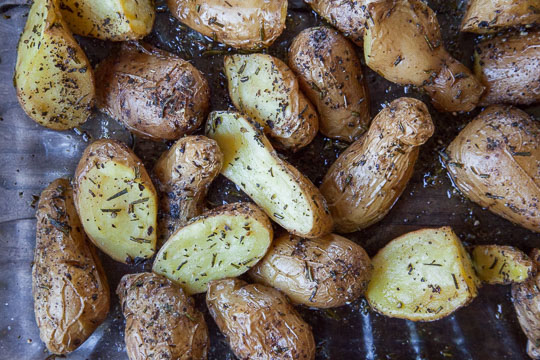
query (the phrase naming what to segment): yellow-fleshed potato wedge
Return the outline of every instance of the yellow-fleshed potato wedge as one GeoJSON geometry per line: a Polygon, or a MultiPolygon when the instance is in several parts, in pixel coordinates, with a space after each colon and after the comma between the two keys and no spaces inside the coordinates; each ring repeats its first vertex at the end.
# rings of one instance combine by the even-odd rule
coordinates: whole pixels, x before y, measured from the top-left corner
{"type": "Polygon", "coordinates": [[[350,142],[354,141],[367,130],[370,120],[369,101],[360,62],[351,43],[335,30],[325,27],[316,27],[306,29],[296,36],[289,50],[288,62],[291,69],[297,74],[301,88],[311,101],[317,108],[319,115],[319,126],[321,133],[329,137],[350,142]]]}
{"type": "Polygon", "coordinates": [[[260,206],[270,218],[294,235],[310,238],[319,237],[331,232],[333,223],[324,198],[313,184],[295,168],[278,156],[256,122],[238,113],[220,111],[211,113],[206,127],[206,135],[216,140],[224,155],[224,162],[221,173],[238,186],[260,206]]]}
{"type": "Polygon", "coordinates": [[[355,300],[363,294],[366,289],[371,276],[372,268],[369,256],[361,246],[339,235],[331,234],[315,239],[304,239],[286,234],[274,240],[273,244],[265,257],[254,267],[250,270],[249,275],[257,282],[276,288],[284,293],[295,303],[318,308],[328,308],[341,306],[355,300]]]}
{"type": "Polygon", "coordinates": [[[436,229],[422,229],[405,234],[393,240],[382,249],[378,253],[372,260],[374,271],[366,293],[366,297],[371,306],[378,312],[391,317],[403,318],[414,321],[431,321],[440,319],[450,314],[471,301],[477,296],[477,288],[481,283],[475,274],[470,258],[456,234],[448,226],[436,229]]]}
{"type": "Polygon", "coordinates": [[[155,18],[154,0],[102,0],[98,1],[92,0],[59,0],[62,14],[71,31],[76,34],[86,36],[98,38],[103,40],[122,41],[140,39],[147,35],[151,32],[155,18]]]}
{"type": "Polygon", "coordinates": [[[165,51],[145,45],[123,44],[119,52],[115,52],[103,61],[96,69],[97,95],[98,108],[123,124],[132,132],[140,136],[154,140],[173,140],[197,130],[208,114],[210,93],[207,81],[201,73],[190,63],[165,51]]]}
{"type": "Polygon", "coordinates": [[[75,204],[86,233],[95,245],[115,260],[126,263],[150,258],[154,253],[156,246],[157,213],[158,203],[156,191],[141,161],[126,145],[118,141],[107,139],[101,139],[90,144],[84,152],[76,170],[74,181],[74,192],[75,204]]]}
{"type": "Polygon", "coordinates": [[[157,255],[153,267],[154,272],[163,275],[182,286],[188,294],[201,293],[207,291],[207,284],[213,280],[239,276],[244,273],[257,263],[266,253],[273,238],[273,230],[270,222],[266,215],[252,203],[236,203],[222,206],[193,219],[174,233],[161,248],[157,255]]]}
{"type": "Polygon", "coordinates": [[[130,360],[162,359],[189,360],[187,359],[206,359],[209,345],[209,337],[206,323],[203,314],[195,308],[194,300],[185,294],[182,288],[162,276],[151,273],[125,274],[121,280],[116,291],[119,298],[123,314],[126,319],[125,335],[126,351],[130,360]]]}
{"type": "Polygon", "coordinates": [[[434,126],[426,105],[417,99],[409,98],[399,98],[382,110],[374,119],[367,133],[345,150],[327,172],[320,187],[320,191],[326,199],[335,224],[335,231],[342,233],[353,232],[367,227],[381,220],[390,210],[405,188],[413,172],[420,146],[430,138],[434,131],[434,126]]]}
{"type": "Polygon", "coordinates": [[[186,224],[188,220],[203,213],[205,206],[205,196],[212,181],[220,172],[223,162],[223,155],[216,142],[204,136],[188,136],[178,140],[169,150],[162,154],[155,165],[153,173],[160,200],[160,207],[158,215],[158,245],[161,246],[174,232],[177,228],[186,224]]]}
{"type": "Polygon", "coordinates": [[[276,143],[278,147],[294,151],[308,145],[314,138],[319,128],[318,117],[313,106],[300,90],[298,82],[293,72],[280,60],[267,54],[253,54],[249,55],[234,55],[226,56],[224,60],[225,71],[228,81],[228,88],[230,97],[236,108],[241,112],[251,117],[262,125],[267,133],[276,143]]]}
{"type": "Polygon", "coordinates": [[[480,105],[500,104],[529,105],[540,101],[540,31],[520,34],[500,36],[480,43],[476,48],[474,56],[474,72],[487,89],[480,101],[480,105]]]}
{"type": "Polygon", "coordinates": [[[56,0],[35,0],[28,15],[28,19],[18,45],[14,83],[19,101],[26,114],[39,124],[55,130],[64,130],[73,128],[85,122],[91,113],[95,98],[95,88],[92,68],[85,54],[73,37],[62,17],[56,0]]]}
{"type": "Polygon", "coordinates": [[[515,27],[523,25],[535,24],[540,22],[540,5],[538,0],[469,0],[468,7],[461,24],[461,31],[477,33],[485,33],[496,32],[507,27],[515,27]]]}
{"type": "Polygon", "coordinates": [[[206,297],[206,302],[210,313],[221,331],[226,337],[232,350],[239,359],[246,360],[265,360],[292,359],[313,360],[315,356],[315,343],[310,326],[305,322],[288,302],[286,297],[275,289],[259,284],[249,284],[244,281],[236,279],[225,279],[211,282],[206,297]]]}
{"type": "Polygon", "coordinates": [[[536,270],[533,261],[519,249],[510,246],[492,245],[479,245],[474,247],[471,253],[474,268],[479,279],[489,284],[500,284],[504,285],[512,283],[518,283],[527,280],[536,270]]]}
{"type": "Polygon", "coordinates": [[[37,219],[36,244],[32,269],[32,290],[34,298],[34,308],[36,321],[40,332],[40,337],[51,353],[58,354],[66,354],[78,348],[105,319],[109,310],[110,295],[107,280],[99,259],[93,246],[89,243],[83,230],[73,202],[73,191],[67,179],[56,179],[42,192],[36,214],[37,219]]]}
{"type": "Polygon", "coordinates": [[[173,16],[188,26],[204,35],[233,47],[243,49],[258,49],[269,46],[279,37],[284,30],[288,4],[287,0],[203,0],[167,0],[168,6],[173,16]]]}
{"type": "Polygon", "coordinates": [[[540,232],[540,123],[534,120],[526,113],[516,108],[500,106],[489,106],[466,126],[447,148],[445,160],[448,172],[457,188],[470,200],[504,218],[535,232],[540,232]]]}

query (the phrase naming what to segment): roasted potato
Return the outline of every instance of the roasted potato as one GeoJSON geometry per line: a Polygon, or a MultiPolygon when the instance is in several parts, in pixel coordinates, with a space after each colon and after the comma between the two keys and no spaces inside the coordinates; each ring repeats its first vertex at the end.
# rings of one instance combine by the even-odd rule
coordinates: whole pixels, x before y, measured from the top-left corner
{"type": "Polygon", "coordinates": [[[206,359],[209,345],[209,337],[206,323],[203,314],[195,308],[193,299],[185,294],[182,288],[162,276],[151,273],[140,273],[123,275],[116,291],[120,301],[122,311],[126,319],[125,336],[126,350],[130,360],[160,359],[181,360],[206,359]]]}
{"type": "Polygon", "coordinates": [[[249,271],[249,275],[257,282],[279,289],[288,296],[292,302],[318,308],[328,308],[341,306],[358,298],[364,293],[370,279],[372,268],[369,257],[362,247],[351,241],[338,235],[331,234],[315,239],[304,239],[287,234],[274,240],[273,244],[267,254],[258,264],[249,271]]]}
{"type": "Polygon", "coordinates": [[[296,36],[289,50],[288,62],[292,70],[297,74],[301,88],[312,102],[316,105],[319,115],[319,126],[321,133],[329,137],[351,142],[357,139],[368,127],[370,121],[369,102],[359,59],[356,55],[354,47],[338,32],[326,27],[315,27],[306,29],[296,36]]]}
{"type": "Polygon", "coordinates": [[[533,261],[518,249],[510,246],[490,245],[479,245],[474,247],[471,254],[474,268],[479,279],[489,284],[506,284],[523,282],[529,278],[536,270],[533,261]]]}
{"type": "Polygon", "coordinates": [[[400,98],[392,102],[375,117],[367,133],[345,150],[327,172],[320,187],[320,191],[326,199],[335,224],[336,231],[342,233],[353,232],[367,227],[381,220],[390,210],[405,188],[414,170],[414,165],[419,153],[419,146],[425,143],[434,132],[434,126],[426,106],[421,101],[411,98],[400,98]]]}
{"type": "Polygon", "coordinates": [[[529,105],[540,101],[540,31],[528,33],[502,36],[481,42],[476,48],[474,56],[474,72],[487,89],[480,101],[480,105],[499,104],[529,105]]]}
{"type": "Polygon", "coordinates": [[[393,240],[380,250],[372,260],[374,271],[366,293],[366,299],[375,310],[385,315],[392,317],[403,318],[414,321],[430,321],[440,319],[449,315],[456,310],[472,301],[477,295],[480,282],[476,276],[469,256],[455,233],[448,226],[436,229],[422,229],[405,234],[393,240]]]}
{"type": "Polygon", "coordinates": [[[318,237],[330,233],[333,223],[324,198],[313,184],[295,168],[278,156],[256,122],[238,113],[221,111],[211,113],[206,125],[206,132],[208,136],[216,140],[224,155],[224,162],[221,173],[239,187],[261,207],[269,217],[291,233],[299,236],[311,238],[318,237]]]}
{"type": "Polygon", "coordinates": [[[162,154],[155,165],[153,173],[160,200],[160,208],[158,214],[158,245],[161,246],[174,232],[177,228],[186,224],[188,220],[203,213],[205,206],[205,196],[212,181],[220,172],[223,162],[223,154],[214,140],[201,136],[188,136],[178,140],[169,150],[162,154]]]}
{"type": "Polygon", "coordinates": [[[483,33],[496,32],[503,28],[540,23],[540,5],[538,0],[469,0],[468,7],[461,24],[461,31],[477,33],[483,33]]]}
{"type": "Polygon", "coordinates": [[[88,0],[59,0],[62,14],[71,31],[76,34],[98,38],[103,40],[122,41],[138,39],[142,38],[151,32],[155,18],[154,0],[104,0],[100,1],[88,0]]]}
{"type": "Polygon", "coordinates": [[[278,147],[294,151],[307,145],[312,141],[318,130],[318,117],[312,105],[299,89],[298,82],[293,72],[280,60],[267,54],[253,54],[249,55],[234,55],[226,56],[224,60],[225,71],[228,81],[228,88],[230,97],[236,108],[243,113],[250,116],[264,127],[265,131],[276,143],[278,147]]]}
{"type": "Polygon", "coordinates": [[[73,202],[73,191],[67,179],[56,179],[42,192],[36,214],[37,219],[36,244],[32,269],[32,287],[35,316],[40,333],[40,337],[51,353],[58,354],[65,354],[79,347],[105,319],[109,310],[110,295],[107,280],[99,259],[93,246],[89,243],[83,230],[73,202]]]}
{"type": "Polygon", "coordinates": [[[212,280],[238,276],[244,273],[257,263],[266,253],[273,238],[273,230],[270,222],[266,215],[254,205],[250,203],[237,203],[225,205],[212,210],[199,217],[193,219],[174,233],[159,251],[154,262],[153,271],[164,276],[181,285],[188,294],[206,292],[208,283],[212,280]]]}
{"type": "Polygon", "coordinates": [[[123,124],[132,132],[140,136],[154,140],[173,140],[197,130],[208,114],[210,93],[206,78],[192,65],[186,61],[162,50],[145,45],[123,44],[122,48],[104,60],[96,69],[97,93],[97,104],[99,109],[123,124]]]}
{"type": "Polygon", "coordinates": [[[222,43],[239,49],[258,49],[269,46],[280,36],[284,29],[287,12],[287,0],[230,0],[226,1],[220,0],[167,0],[168,6],[173,16],[191,28],[222,43]]]}
{"type": "Polygon", "coordinates": [[[107,139],[101,139],[90,144],[85,150],[77,167],[74,180],[74,193],[75,203],[85,231],[94,244],[113,259],[125,263],[150,258],[154,253],[156,246],[157,211],[158,203],[156,191],[141,161],[127,146],[118,141],[107,139]]]}
{"type": "Polygon", "coordinates": [[[227,338],[231,348],[237,357],[242,360],[315,359],[315,342],[309,325],[303,320],[289,303],[284,295],[275,289],[259,284],[249,284],[239,279],[226,279],[211,282],[206,296],[206,300],[209,311],[221,331],[227,338]]]}
{"type": "Polygon", "coordinates": [[[457,188],[469,199],[500,216],[535,232],[540,232],[540,124],[518,108],[499,106],[490,106],[469,123],[452,142],[448,147],[444,159],[448,172],[457,188]]]}
{"type": "Polygon", "coordinates": [[[26,114],[39,124],[55,130],[64,130],[76,127],[85,122],[91,113],[95,98],[95,88],[92,68],[85,54],[73,37],[63,19],[56,0],[35,0],[28,15],[28,19],[18,44],[17,57],[14,79],[18,99],[26,114]]]}

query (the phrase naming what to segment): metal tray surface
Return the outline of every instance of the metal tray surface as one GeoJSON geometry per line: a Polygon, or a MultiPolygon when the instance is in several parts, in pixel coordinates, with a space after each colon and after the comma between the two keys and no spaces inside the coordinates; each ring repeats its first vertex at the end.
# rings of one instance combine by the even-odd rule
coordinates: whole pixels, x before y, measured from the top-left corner
{"type": "MultiPolygon", "coordinates": [[[[35,238],[35,204],[37,196],[55,178],[72,176],[81,153],[91,140],[103,137],[120,139],[130,145],[149,167],[170,144],[149,142],[132,136],[115,121],[98,113],[79,129],[61,132],[49,130],[36,124],[26,116],[18,103],[12,81],[18,39],[26,21],[29,8],[26,0],[0,0],[0,248],[3,254],[0,259],[0,359],[44,359],[50,356],[40,339],[34,316],[31,289],[31,268],[35,238]]],[[[419,323],[385,317],[372,312],[364,299],[337,309],[323,311],[297,307],[301,314],[312,326],[318,348],[317,359],[526,359],[526,339],[519,326],[511,301],[509,286],[484,286],[472,304],[437,322],[419,323]]],[[[440,163],[438,154],[479,110],[464,115],[440,114],[429,106],[436,125],[436,133],[422,149],[412,180],[392,210],[380,223],[348,237],[365,247],[371,257],[389,241],[399,235],[419,228],[451,225],[466,244],[510,244],[527,251],[540,244],[540,236],[500,218],[464,199],[453,187],[440,163]]],[[[145,41],[186,58],[205,74],[211,86],[213,111],[232,107],[227,94],[222,62],[223,53],[232,51],[188,29],[171,16],[163,0],[156,3],[158,12],[154,29],[145,41]]],[[[111,311],[106,321],[69,359],[127,359],[123,337],[124,323],[116,296],[112,295],[111,311]]],[[[475,36],[458,33],[458,25],[466,5],[460,0],[433,0],[428,3],[437,12],[446,46],[454,56],[470,65],[475,36]]],[[[319,136],[310,146],[296,154],[281,154],[318,185],[329,166],[347,145],[319,136]]],[[[267,52],[284,59],[292,38],[304,28],[325,22],[300,0],[290,0],[286,31],[267,52]]],[[[430,104],[425,96],[411,87],[402,87],[388,82],[364,66],[370,92],[373,116],[388,102],[403,95],[419,98],[430,104]]],[[[203,296],[197,296],[196,301],[205,313],[211,335],[210,359],[235,359],[226,342],[206,310],[203,296]]],[[[210,207],[248,198],[226,179],[219,177],[211,187],[208,202],[210,207]]],[[[117,263],[101,254],[112,291],[116,288],[122,274],[150,270],[151,263],[132,266],[117,263]]],[[[94,65],[119,45],[92,39],[78,38],[94,65]]],[[[537,117],[540,109],[536,107],[524,109],[537,117]]]]}

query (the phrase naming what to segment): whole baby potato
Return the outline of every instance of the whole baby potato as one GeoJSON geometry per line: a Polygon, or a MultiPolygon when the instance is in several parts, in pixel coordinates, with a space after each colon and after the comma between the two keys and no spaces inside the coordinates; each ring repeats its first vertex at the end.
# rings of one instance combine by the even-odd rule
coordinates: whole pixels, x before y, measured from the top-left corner
{"type": "Polygon", "coordinates": [[[496,32],[504,28],[521,26],[522,25],[533,25],[540,22],[540,5],[538,0],[469,0],[467,10],[462,20],[461,27],[461,31],[477,33],[489,33],[496,32]]]}

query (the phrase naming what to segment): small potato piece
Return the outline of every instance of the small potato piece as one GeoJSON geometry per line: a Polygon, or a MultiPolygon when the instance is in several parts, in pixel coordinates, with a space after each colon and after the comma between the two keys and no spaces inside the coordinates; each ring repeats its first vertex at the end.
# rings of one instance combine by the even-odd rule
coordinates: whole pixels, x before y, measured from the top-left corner
{"type": "Polygon", "coordinates": [[[28,15],[28,19],[18,45],[14,84],[16,88],[19,102],[28,116],[41,125],[56,130],[64,130],[73,128],[80,125],[86,121],[90,115],[94,103],[95,93],[93,74],[92,68],[85,54],[73,37],[63,19],[56,1],[52,0],[35,0],[28,15]]]}
{"type": "Polygon", "coordinates": [[[488,245],[481,245],[473,247],[472,258],[474,268],[480,280],[489,284],[500,284],[504,285],[512,283],[517,283],[525,281],[535,270],[533,262],[520,250],[510,246],[488,245]]]}
{"type": "Polygon", "coordinates": [[[470,259],[459,239],[449,226],[436,229],[422,229],[405,234],[393,240],[382,249],[378,253],[372,260],[374,271],[366,293],[366,297],[371,306],[377,311],[387,316],[407,319],[414,321],[428,321],[437,320],[449,315],[456,310],[472,301],[477,295],[480,282],[476,276],[470,259]]]}
{"type": "Polygon", "coordinates": [[[362,72],[361,65],[354,48],[345,38],[336,31],[326,27],[316,27],[306,29],[296,36],[289,50],[289,66],[298,76],[301,88],[316,107],[320,116],[319,125],[321,133],[329,137],[350,142],[354,141],[367,130],[370,121],[369,102],[362,72]]]}
{"type": "Polygon", "coordinates": [[[168,6],[173,16],[191,28],[215,40],[240,49],[258,49],[270,46],[284,30],[287,13],[288,0],[227,0],[167,0],[168,6]]]}
{"type": "Polygon", "coordinates": [[[338,235],[331,234],[315,239],[304,239],[287,234],[275,240],[266,256],[254,267],[250,270],[249,274],[255,281],[282,291],[295,303],[318,308],[328,308],[340,306],[355,300],[363,294],[371,277],[372,268],[369,257],[362,247],[351,241],[338,235]]]}
{"type": "Polygon", "coordinates": [[[154,272],[160,274],[181,285],[188,294],[201,293],[206,291],[208,282],[213,280],[239,276],[244,273],[257,263],[266,253],[273,238],[273,230],[270,222],[266,215],[254,205],[250,203],[236,203],[226,205],[212,210],[199,217],[193,219],[184,226],[176,231],[163,246],[156,256],[153,267],[154,272]]]}
{"type": "Polygon", "coordinates": [[[303,320],[289,303],[284,295],[275,289],[259,284],[248,284],[244,281],[236,279],[224,279],[210,283],[206,298],[208,309],[223,334],[227,337],[230,347],[240,360],[315,359],[315,344],[312,332],[309,325],[303,320]]]}
{"type": "Polygon", "coordinates": [[[496,32],[507,27],[515,27],[523,25],[535,24],[540,22],[540,9],[538,0],[469,0],[468,7],[466,13],[462,20],[461,27],[462,32],[485,33],[496,32]]]}
{"type": "Polygon", "coordinates": [[[225,71],[228,81],[229,95],[236,108],[241,112],[251,117],[261,124],[272,139],[276,141],[279,147],[290,150],[295,151],[309,144],[315,136],[318,130],[318,117],[313,107],[309,101],[301,92],[295,74],[280,60],[267,54],[253,54],[249,55],[236,55],[226,56],[224,60],[225,71]]]}
{"type": "Polygon", "coordinates": [[[89,145],[84,152],[76,170],[74,182],[75,186],[74,191],[75,204],[86,233],[95,245],[115,260],[126,263],[150,258],[154,253],[156,245],[157,209],[157,196],[156,191],[141,161],[127,146],[118,141],[107,139],[101,139],[89,145]]]}
{"type": "Polygon", "coordinates": [[[320,187],[321,192],[326,199],[334,220],[336,231],[342,233],[353,232],[367,227],[381,220],[390,210],[405,188],[414,170],[414,165],[419,153],[419,146],[425,143],[434,132],[434,126],[427,108],[423,102],[412,98],[402,98],[395,100],[375,117],[367,133],[345,150],[327,172],[320,187]]]}
{"type": "Polygon", "coordinates": [[[481,113],[466,126],[447,148],[446,168],[457,188],[470,200],[504,218],[535,232],[540,232],[540,123],[521,110],[512,107],[490,106],[481,113]]]}
{"type": "Polygon", "coordinates": [[[497,37],[480,43],[476,48],[474,56],[474,72],[486,88],[486,92],[480,101],[480,105],[499,104],[529,105],[540,101],[540,31],[529,32],[525,35],[518,34],[514,35],[497,37]]]}
{"type": "Polygon", "coordinates": [[[107,280],[99,259],[93,246],[89,244],[83,230],[73,202],[73,192],[68,179],[56,179],[42,192],[36,214],[37,220],[36,243],[32,268],[32,290],[34,298],[34,308],[36,321],[40,331],[40,337],[51,353],[58,354],[65,354],[75,350],[84,342],[105,319],[109,310],[110,295],[107,280]]]}
{"type": "Polygon", "coordinates": [[[160,209],[158,215],[158,245],[160,246],[174,233],[177,228],[186,224],[188,220],[203,213],[205,205],[205,196],[212,181],[220,172],[223,162],[223,154],[214,140],[201,136],[188,136],[178,140],[170,149],[161,155],[156,164],[153,171],[160,199],[160,209]]]}
{"type": "Polygon", "coordinates": [[[97,95],[97,106],[105,113],[124,124],[130,131],[140,136],[154,140],[175,140],[196,130],[208,115],[210,91],[206,79],[193,65],[186,61],[162,50],[148,46],[137,46],[130,44],[123,44],[122,48],[104,60],[96,69],[97,95]]]}
{"type": "Polygon", "coordinates": [[[125,336],[126,349],[129,359],[134,360],[159,359],[182,360],[207,359],[209,340],[208,330],[203,314],[195,308],[194,300],[185,294],[182,288],[162,276],[151,273],[140,273],[123,275],[116,291],[120,301],[122,311],[126,319],[125,336]]]}
{"type": "Polygon", "coordinates": [[[208,136],[216,140],[224,155],[224,162],[221,173],[238,186],[259,205],[268,216],[292,234],[309,238],[319,237],[330,233],[333,223],[324,198],[313,184],[295,168],[280,158],[262,132],[254,121],[238,113],[221,111],[211,113],[206,126],[206,132],[208,136]]]}
{"type": "Polygon", "coordinates": [[[155,10],[153,0],[102,0],[98,1],[92,0],[59,0],[62,14],[71,31],[76,34],[86,36],[98,38],[103,40],[122,41],[140,39],[147,35],[151,32],[155,18],[155,10]]]}

